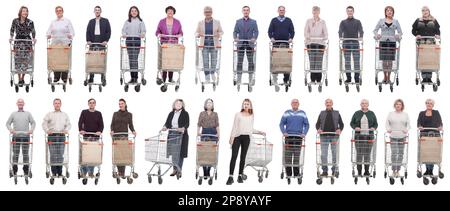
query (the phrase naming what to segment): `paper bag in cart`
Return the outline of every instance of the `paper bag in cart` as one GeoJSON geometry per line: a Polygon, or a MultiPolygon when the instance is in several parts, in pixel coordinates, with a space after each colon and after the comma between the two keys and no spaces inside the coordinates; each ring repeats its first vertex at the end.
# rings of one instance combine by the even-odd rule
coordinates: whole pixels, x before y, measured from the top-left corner
{"type": "Polygon", "coordinates": [[[133,148],[133,142],[132,142],[128,140],[114,140],[113,143],[113,164],[118,165],[131,165],[134,163],[133,148]]]}
{"type": "Polygon", "coordinates": [[[419,157],[419,161],[423,163],[441,163],[442,159],[442,138],[440,137],[421,137],[419,141],[420,147],[419,157]]]}
{"type": "Polygon", "coordinates": [[[163,44],[159,49],[159,55],[158,66],[160,70],[182,70],[184,67],[184,57],[185,49],[184,45],[180,44],[163,44]]]}
{"type": "Polygon", "coordinates": [[[94,166],[103,164],[102,163],[102,144],[98,142],[82,142],[81,145],[81,159],[80,164],[83,165],[90,165],[94,166]]]}
{"type": "Polygon", "coordinates": [[[418,67],[416,67],[420,70],[439,70],[440,64],[440,46],[436,45],[429,45],[423,44],[418,46],[418,67]]]}
{"type": "Polygon", "coordinates": [[[71,49],[69,46],[63,45],[52,45],[47,48],[47,56],[48,70],[56,71],[61,72],[66,72],[70,70],[71,49]]]}
{"type": "Polygon", "coordinates": [[[105,73],[106,69],[106,53],[103,51],[88,51],[86,54],[86,72],[89,73],[105,73]]]}
{"type": "Polygon", "coordinates": [[[197,164],[201,166],[213,166],[217,164],[217,145],[216,143],[212,141],[207,141],[209,142],[201,142],[197,144],[197,164]]]}
{"type": "Polygon", "coordinates": [[[271,63],[271,72],[274,73],[291,73],[292,69],[292,58],[293,54],[292,49],[288,48],[273,48],[272,50],[271,63]]]}

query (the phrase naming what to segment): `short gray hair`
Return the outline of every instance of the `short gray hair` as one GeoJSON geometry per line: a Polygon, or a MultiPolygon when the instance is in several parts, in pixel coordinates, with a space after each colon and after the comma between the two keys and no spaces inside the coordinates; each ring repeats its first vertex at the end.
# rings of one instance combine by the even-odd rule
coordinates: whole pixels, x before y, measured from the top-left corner
{"type": "Polygon", "coordinates": [[[320,7],[316,6],[313,6],[312,11],[320,11],[320,7]]]}
{"type": "Polygon", "coordinates": [[[211,11],[212,13],[213,10],[211,6],[205,6],[204,9],[204,11],[211,11]]]}
{"type": "Polygon", "coordinates": [[[429,101],[432,105],[435,105],[435,101],[432,99],[427,99],[425,102],[426,105],[429,101]]]}

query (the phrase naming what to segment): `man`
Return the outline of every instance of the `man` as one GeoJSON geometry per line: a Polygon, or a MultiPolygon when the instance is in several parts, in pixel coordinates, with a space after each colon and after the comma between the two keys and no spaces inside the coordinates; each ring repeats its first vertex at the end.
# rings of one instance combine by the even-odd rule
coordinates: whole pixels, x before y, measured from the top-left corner
{"type": "Polygon", "coordinates": [[[328,154],[329,156],[329,146],[331,143],[332,165],[332,175],[337,176],[336,172],[338,172],[336,161],[337,149],[335,141],[339,138],[340,134],[344,127],[344,125],[341,116],[337,110],[333,110],[333,102],[330,98],[325,101],[326,110],[322,111],[319,116],[316,124],[316,128],[319,135],[320,133],[321,160],[322,164],[326,164],[322,166],[322,172],[321,176],[328,176],[328,168],[327,164],[330,164],[328,154]],[[334,134],[322,134],[323,132],[328,133],[336,133],[334,134]]]}
{"type": "Polygon", "coordinates": [[[14,141],[13,147],[12,162],[12,170],[14,175],[17,175],[18,168],[17,166],[20,155],[20,150],[22,150],[22,159],[23,169],[24,175],[29,175],[29,155],[30,155],[29,151],[30,143],[29,145],[30,136],[33,132],[36,126],[35,121],[32,116],[30,112],[24,110],[24,106],[25,104],[23,99],[18,99],[16,103],[19,111],[12,112],[9,118],[6,123],[7,128],[13,136],[12,141],[14,141]]]}
{"type": "Polygon", "coordinates": [[[280,121],[279,127],[285,139],[285,144],[288,146],[285,146],[285,161],[286,173],[287,177],[292,177],[292,169],[294,173],[294,177],[299,176],[300,155],[302,143],[309,129],[309,123],[306,114],[303,110],[299,110],[299,100],[294,98],[291,102],[292,109],[285,111],[280,121]]]}
{"type": "MultiPolygon", "coordinates": [[[[274,41],[285,41],[292,42],[293,37],[294,39],[295,32],[293,23],[291,19],[287,17],[285,17],[285,7],[283,6],[279,6],[278,8],[278,12],[279,16],[272,19],[270,25],[269,24],[268,34],[269,38],[270,38],[274,48],[278,48],[283,47],[283,48],[287,48],[290,46],[286,43],[277,43],[274,41]]],[[[283,80],[286,85],[289,81],[289,78],[290,74],[284,74],[284,78],[283,80]]],[[[274,81],[277,82],[277,78],[278,74],[273,74],[274,81]]]]}
{"type": "MultiPolygon", "coordinates": [[[[95,18],[90,20],[87,27],[86,34],[86,40],[87,42],[90,46],[90,50],[97,50],[97,51],[105,49],[105,47],[107,44],[110,38],[111,34],[111,29],[110,24],[108,19],[101,17],[101,13],[102,11],[100,6],[96,6],[94,9],[95,18]],[[93,43],[102,43],[102,45],[101,46],[97,45],[90,45],[93,43]]],[[[94,74],[91,73],[89,77],[89,83],[93,83],[94,79],[94,74]]],[[[105,78],[105,76],[103,73],[102,76],[102,82],[105,78]]]]}
{"type": "MultiPolygon", "coordinates": [[[[79,134],[83,135],[84,141],[98,141],[101,134],[102,134],[104,127],[103,120],[101,112],[100,112],[95,109],[96,105],[96,100],[92,98],[88,100],[88,109],[82,111],[78,122],[79,134]],[[95,133],[95,135],[91,134],[86,134],[86,132],[91,133],[95,133]]],[[[94,166],[81,166],[81,172],[83,179],[88,173],[90,178],[94,176],[94,166]]]]}
{"type": "Polygon", "coordinates": [[[71,126],[69,118],[67,114],[61,111],[61,100],[57,98],[53,100],[54,111],[48,113],[44,118],[42,125],[43,129],[48,136],[48,144],[50,156],[50,162],[52,175],[57,176],[57,177],[62,176],[62,165],[59,164],[64,163],[65,139],[65,135],[69,133],[71,126]]]}
{"type": "MultiPolygon", "coordinates": [[[[355,71],[354,77],[355,83],[359,83],[360,79],[360,62],[359,41],[363,39],[364,32],[361,24],[360,20],[354,18],[354,9],[351,5],[346,8],[347,15],[347,19],[341,21],[339,28],[339,36],[341,39],[350,38],[357,38],[358,40],[349,40],[343,42],[343,48],[347,50],[344,53],[345,67],[346,71],[351,71],[352,71],[351,64],[351,56],[354,62],[354,66],[353,70],[355,71]]],[[[351,83],[351,73],[349,72],[345,74],[347,79],[346,79],[345,83],[351,83]]]]}
{"type": "Polygon", "coordinates": [[[237,82],[240,83],[242,75],[243,68],[242,68],[244,56],[245,53],[247,56],[248,67],[249,77],[249,82],[252,86],[255,83],[253,78],[254,70],[254,54],[253,52],[255,48],[255,43],[258,37],[259,32],[256,20],[254,20],[249,17],[250,11],[250,6],[245,6],[242,8],[243,18],[237,20],[235,26],[233,34],[234,39],[237,44],[238,50],[237,48],[238,53],[237,70],[237,82]],[[249,41],[239,41],[241,40],[251,40],[249,41]]]}

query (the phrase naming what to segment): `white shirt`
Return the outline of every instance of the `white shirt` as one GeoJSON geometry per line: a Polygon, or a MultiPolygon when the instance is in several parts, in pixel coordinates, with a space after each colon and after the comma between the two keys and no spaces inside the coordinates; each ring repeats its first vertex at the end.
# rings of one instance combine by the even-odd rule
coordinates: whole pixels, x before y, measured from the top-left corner
{"type": "Polygon", "coordinates": [[[100,23],[99,19],[96,19],[95,28],[94,35],[100,35],[100,23]]]}
{"type": "Polygon", "coordinates": [[[403,138],[407,135],[402,131],[408,131],[410,128],[410,123],[408,114],[405,112],[400,112],[392,111],[394,112],[390,112],[387,118],[386,123],[386,130],[391,130],[391,137],[394,138],[403,138]]]}
{"type": "Polygon", "coordinates": [[[176,112],[175,110],[174,115],[172,119],[172,127],[173,129],[177,129],[179,126],[178,127],[178,122],[181,112],[181,110],[177,111],[176,112]]]}
{"type": "Polygon", "coordinates": [[[241,135],[252,135],[254,131],[253,126],[254,121],[254,117],[253,115],[245,116],[240,112],[237,112],[234,119],[233,129],[232,127],[231,137],[237,137],[241,135]]]}
{"type": "Polygon", "coordinates": [[[50,25],[47,32],[47,35],[51,35],[52,39],[52,44],[70,44],[70,41],[67,36],[70,35],[73,37],[75,34],[71,21],[69,19],[62,17],[64,18],[53,20],[50,25]]]}
{"type": "Polygon", "coordinates": [[[67,114],[63,112],[59,111],[52,111],[54,112],[49,112],[45,117],[42,124],[43,130],[46,132],[50,131],[54,133],[62,133],[62,132],[70,130],[71,126],[69,118],[67,114]]]}

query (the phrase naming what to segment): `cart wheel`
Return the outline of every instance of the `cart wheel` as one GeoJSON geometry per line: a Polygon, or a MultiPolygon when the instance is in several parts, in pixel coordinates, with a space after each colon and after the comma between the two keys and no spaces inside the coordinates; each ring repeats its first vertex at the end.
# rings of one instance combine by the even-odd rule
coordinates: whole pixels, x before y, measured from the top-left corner
{"type": "Polygon", "coordinates": [[[114,172],[113,170],[112,176],[113,178],[117,178],[117,172],[114,172]]]}
{"type": "Polygon", "coordinates": [[[175,91],[178,92],[179,88],[179,85],[176,85],[175,87],[175,91]]]}
{"type": "Polygon", "coordinates": [[[158,184],[160,184],[160,186],[163,182],[163,180],[161,176],[159,176],[158,179],[158,184]]]}
{"type": "Polygon", "coordinates": [[[29,178],[32,178],[32,171],[30,169],[29,174],[29,178]]]}
{"type": "Polygon", "coordinates": [[[140,92],[140,85],[136,85],[134,88],[136,92],[140,92]]]}
{"type": "Polygon", "coordinates": [[[17,185],[18,181],[17,177],[15,177],[14,180],[15,185],[17,185]]]}
{"type": "Polygon", "coordinates": [[[156,84],[159,85],[163,84],[163,80],[159,78],[156,79],[156,84]]]}
{"type": "Polygon", "coordinates": [[[252,92],[253,91],[253,87],[249,85],[248,88],[248,92],[252,92]]]}
{"type": "Polygon", "coordinates": [[[28,177],[25,177],[25,184],[28,185],[29,184],[29,180],[28,177]]]}
{"type": "Polygon", "coordinates": [[[443,179],[444,177],[444,173],[440,171],[439,170],[439,174],[438,175],[440,179],[443,179]]]}
{"type": "Polygon", "coordinates": [[[260,183],[264,182],[263,181],[263,177],[261,176],[259,176],[258,181],[260,183]]]}
{"type": "Polygon", "coordinates": [[[243,174],[242,177],[243,180],[247,180],[247,175],[243,174]]]}
{"type": "Polygon", "coordinates": [[[66,178],[69,178],[70,177],[70,173],[67,171],[66,172],[66,178]]]}
{"type": "Polygon", "coordinates": [[[72,85],[73,81],[72,78],[69,78],[69,85],[72,85]]]}
{"type": "Polygon", "coordinates": [[[272,86],[272,81],[273,80],[269,79],[269,86],[272,86]]]}
{"type": "Polygon", "coordinates": [[[176,177],[178,181],[181,177],[181,173],[179,172],[177,172],[176,177]]]}
{"type": "Polygon", "coordinates": [[[240,85],[237,85],[237,90],[239,93],[240,89],[240,85]]]}
{"type": "Polygon", "coordinates": [[[47,81],[50,86],[52,79],[51,77],[48,77],[47,81]]]}
{"type": "Polygon", "coordinates": [[[102,92],[102,86],[97,87],[99,88],[99,92],[102,92]]]}
{"type": "Polygon", "coordinates": [[[50,178],[50,179],[49,181],[52,186],[54,183],[54,178],[50,178]]]}
{"type": "Polygon", "coordinates": [[[133,182],[133,179],[129,177],[127,179],[127,183],[130,184],[134,183],[133,182]]]}
{"type": "Polygon", "coordinates": [[[395,181],[394,178],[390,178],[389,181],[391,185],[394,185],[395,181]]]}
{"type": "Polygon", "coordinates": [[[122,79],[124,78],[120,78],[120,85],[123,85],[124,80],[122,79]]]}
{"type": "Polygon", "coordinates": [[[319,93],[323,92],[322,91],[322,85],[319,85],[318,88],[319,93]]]}
{"type": "Polygon", "coordinates": [[[304,85],[307,86],[308,85],[307,78],[305,78],[304,81],[304,85]]]}
{"type": "Polygon", "coordinates": [[[116,183],[119,184],[120,184],[121,181],[120,178],[116,178],[116,183]]]}
{"type": "Polygon", "coordinates": [[[236,80],[233,80],[233,86],[236,86],[237,84],[236,80]]]}
{"type": "Polygon", "coordinates": [[[82,181],[82,184],[85,185],[86,185],[88,181],[85,177],[82,181]]]}
{"type": "Polygon", "coordinates": [[[199,178],[198,181],[198,185],[202,185],[202,183],[203,179],[201,178],[199,178]]]}
{"type": "Polygon", "coordinates": [[[30,89],[31,88],[27,85],[25,88],[25,91],[28,93],[30,89]]]}
{"type": "Polygon", "coordinates": [[[322,182],[322,178],[321,180],[320,178],[316,180],[316,183],[319,185],[321,185],[323,181],[322,182]]]}
{"type": "Polygon", "coordinates": [[[336,178],[339,178],[339,171],[336,171],[334,175],[336,178]]]}
{"type": "Polygon", "coordinates": [[[399,78],[397,76],[396,81],[396,86],[400,85],[399,84],[399,78]]]}
{"type": "Polygon", "coordinates": [[[356,88],[357,92],[360,92],[360,85],[356,85],[356,88]]]}
{"type": "Polygon", "coordinates": [[[132,175],[133,178],[136,179],[137,179],[139,175],[138,174],[138,173],[133,172],[132,175]]]}
{"type": "Polygon", "coordinates": [[[325,82],[325,86],[328,86],[328,79],[326,77],[325,82]]]}
{"type": "Polygon", "coordinates": [[[349,92],[349,86],[347,85],[345,85],[345,88],[346,92],[349,92]]]}
{"type": "Polygon", "coordinates": [[[291,179],[289,178],[287,178],[287,182],[289,186],[291,183],[291,179]]]}
{"type": "Polygon", "coordinates": [[[217,179],[217,173],[215,173],[214,178],[216,181],[217,179]]]}
{"type": "Polygon", "coordinates": [[[433,185],[436,185],[438,181],[438,178],[437,177],[433,177],[431,181],[433,185]]]}
{"type": "Polygon", "coordinates": [[[418,85],[419,83],[419,79],[417,77],[415,80],[415,84],[418,85]]]}
{"type": "Polygon", "coordinates": [[[67,179],[65,178],[66,177],[62,178],[62,183],[64,186],[67,182],[67,179]]]}
{"type": "Polygon", "coordinates": [[[332,185],[334,184],[335,180],[332,176],[330,180],[332,181],[330,181],[332,185]]]}
{"type": "Polygon", "coordinates": [[[86,80],[84,80],[83,85],[86,86],[88,85],[88,81],[86,80]]]}
{"type": "Polygon", "coordinates": [[[49,172],[46,172],[46,178],[49,178],[50,174],[49,176],[49,172]]]}
{"type": "Polygon", "coordinates": [[[146,79],[142,78],[141,82],[143,86],[144,84],[144,87],[147,83],[146,79]]]}
{"type": "Polygon", "coordinates": [[[198,82],[198,77],[196,75],[195,79],[195,83],[197,86],[198,82]]]}
{"type": "Polygon", "coordinates": [[[92,86],[90,84],[88,88],[89,92],[93,91],[92,90],[92,86]]]}
{"type": "Polygon", "coordinates": [[[436,92],[438,91],[438,87],[435,83],[433,86],[433,91],[436,92]]]}
{"type": "Polygon", "coordinates": [[[97,178],[94,180],[94,184],[97,185],[98,185],[98,183],[99,179],[97,178]]]}
{"type": "Polygon", "coordinates": [[[268,169],[265,174],[265,178],[268,178],[269,173],[268,169]]]}
{"type": "Polygon", "coordinates": [[[203,93],[205,89],[205,86],[202,84],[201,89],[203,93]]]}
{"type": "Polygon", "coordinates": [[[14,81],[12,80],[10,80],[10,86],[13,87],[14,81]]]}
{"type": "Polygon", "coordinates": [[[152,178],[149,174],[148,177],[148,183],[152,184],[150,183],[152,183],[152,178]]]}
{"type": "Polygon", "coordinates": [[[208,184],[211,185],[213,184],[213,179],[211,177],[208,181],[208,184]]]}
{"type": "Polygon", "coordinates": [[[339,78],[339,85],[342,85],[342,80],[343,79],[339,78]]]}
{"type": "Polygon", "coordinates": [[[387,172],[385,170],[384,174],[384,178],[387,178],[387,172]]]}
{"type": "Polygon", "coordinates": [[[195,179],[198,179],[199,175],[198,168],[195,175],[195,179]]]}
{"type": "Polygon", "coordinates": [[[107,83],[105,79],[102,79],[102,86],[105,87],[107,83]]]}
{"type": "Polygon", "coordinates": [[[418,170],[417,173],[417,178],[421,178],[422,176],[422,172],[418,170]]]}
{"type": "Polygon", "coordinates": [[[284,179],[284,172],[282,172],[280,178],[283,179],[284,179]]]}
{"type": "Polygon", "coordinates": [[[400,178],[401,184],[404,185],[404,178],[400,178]]]}
{"type": "Polygon", "coordinates": [[[63,91],[66,92],[66,85],[63,85],[63,91]]]}
{"type": "Polygon", "coordinates": [[[10,170],[9,173],[9,178],[12,178],[13,176],[12,170],[10,170]]]}
{"type": "Polygon", "coordinates": [[[16,94],[19,90],[19,88],[16,84],[15,89],[16,94]]]}
{"type": "Polygon", "coordinates": [[[79,180],[81,178],[81,174],[78,170],[77,176],[79,180]]]}
{"type": "Polygon", "coordinates": [[[393,85],[390,85],[390,90],[392,94],[393,91],[393,85]]]}
{"type": "Polygon", "coordinates": [[[160,87],[160,89],[162,92],[166,92],[167,91],[167,87],[168,86],[164,85],[160,87]]]}
{"type": "Polygon", "coordinates": [[[278,92],[280,91],[280,87],[277,85],[275,85],[275,91],[278,92]]]}
{"type": "Polygon", "coordinates": [[[354,180],[355,186],[358,182],[358,178],[356,177],[355,176],[354,180]]]}
{"type": "Polygon", "coordinates": [[[379,88],[379,92],[382,92],[382,85],[381,84],[377,87],[379,88]]]}
{"type": "Polygon", "coordinates": [[[124,91],[127,92],[128,92],[129,86],[130,85],[125,85],[124,87],[124,91]]]}
{"type": "Polygon", "coordinates": [[[421,88],[422,92],[424,92],[425,87],[422,83],[421,88]]]}

